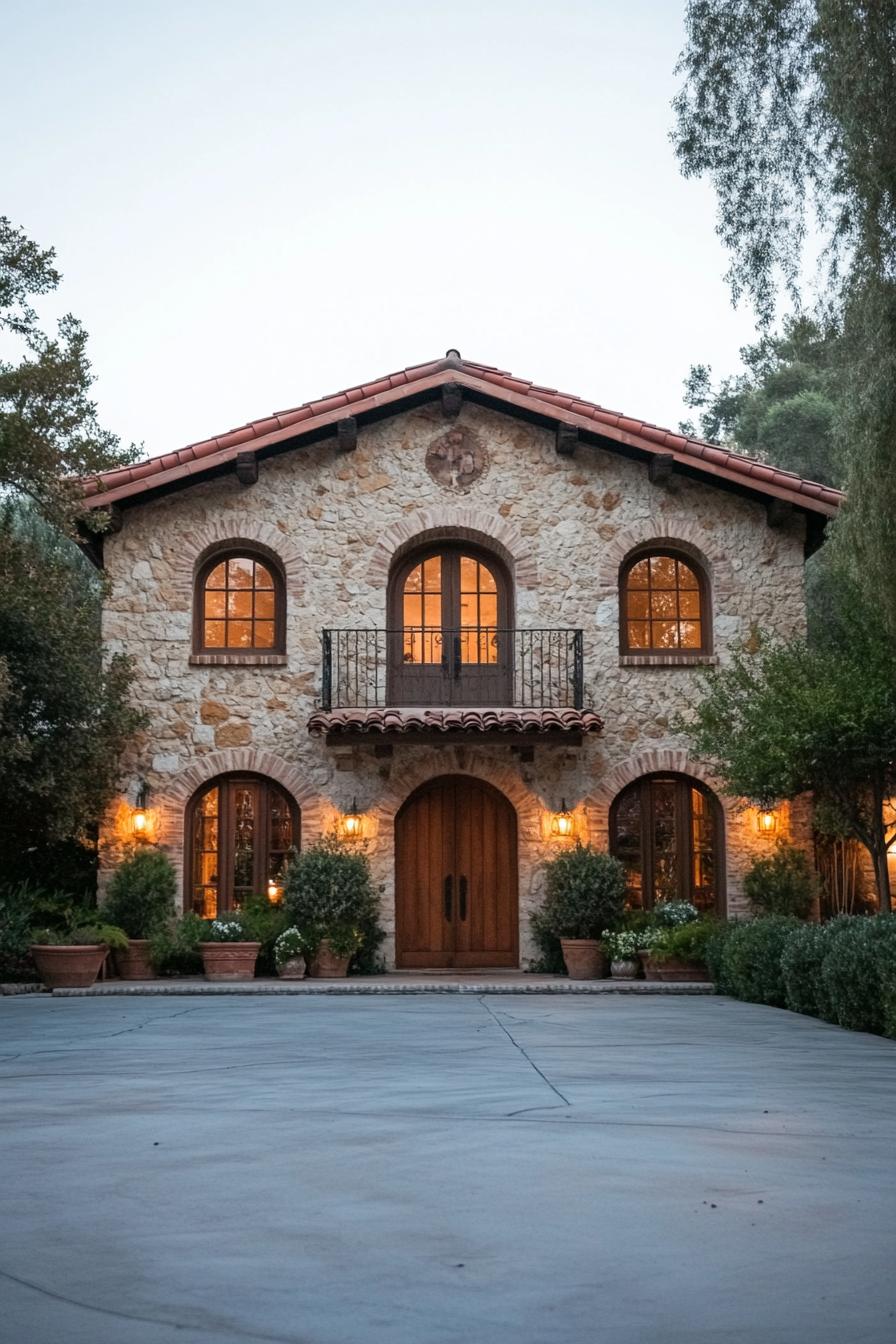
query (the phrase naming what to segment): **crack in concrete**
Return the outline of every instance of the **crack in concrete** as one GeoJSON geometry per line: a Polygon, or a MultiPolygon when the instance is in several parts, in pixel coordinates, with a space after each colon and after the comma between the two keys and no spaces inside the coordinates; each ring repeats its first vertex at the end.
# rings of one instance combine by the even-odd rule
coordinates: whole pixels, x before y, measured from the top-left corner
{"type": "Polygon", "coordinates": [[[190,1331],[208,1335],[214,1339],[226,1337],[241,1341],[254,1340],[263,1341],[263,1344],[312,1344],[307,1336],[263,1334],[219,1324],[214,1326],[199,1324],[189,1324],[168,1320],[163,1317],[146,1315],[98,1305],[53,1290],[0,1269],[0,1277],[52,1300],[116,1319],[165,1326],[176,1332],[190,1331]]]}
{"type": "Polygon", "coordinates": [[[566,1106],[571,1106],[572,1104],[535,1063],[528,1054],[523,1046],[519,1044],[490,1007],[484,1000],[484,996],[479,996],[478,1001],[511,1043],[526,1060],[529,1065],[560,1100],[566,1106]]]}

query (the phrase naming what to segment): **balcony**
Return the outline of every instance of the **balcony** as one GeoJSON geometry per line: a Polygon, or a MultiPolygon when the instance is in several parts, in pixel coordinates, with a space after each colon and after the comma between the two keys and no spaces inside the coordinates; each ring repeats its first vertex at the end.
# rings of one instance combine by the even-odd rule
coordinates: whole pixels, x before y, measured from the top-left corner
{"type": "Polygon", "coordinates": [[[409,627],[393,629],[323,629],[321,707],[311,718],[308,730],[334,738],[360,734],[425,739],[451,734],[455,738],[516,734],[562,737],[568,742],[586,732],[599,732],[603,724],[596,713],[584,708],[583,632],[579,629],[529,629],[409,627]]]}

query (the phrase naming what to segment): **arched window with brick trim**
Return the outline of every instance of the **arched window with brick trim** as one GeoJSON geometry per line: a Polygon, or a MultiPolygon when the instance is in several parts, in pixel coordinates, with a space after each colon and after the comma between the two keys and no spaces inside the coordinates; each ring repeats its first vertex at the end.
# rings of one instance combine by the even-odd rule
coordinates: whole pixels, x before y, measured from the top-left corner
{"type": "Polygon", "coordinates": [[[194,602],[194,652],[202,654],[285,653],[285,590],[282,568],[276,558],[265,551],[231,547],[216,551],[203,562],[197,571],[194,602]]]}
{"type": "Polygon", "coordinates": [[[220,775],[199,789],[186,808],[186,908],[207,919],[240,906],[250,898],[265,896],[276,903],[282,895],[282,878],[290,853],[300,846],[300,814],[297,805],[281,786],[261,775],[220,775]]]}
{"type": "Polygon", "coordinates": [[[620,570],[620,651],[625,654],[691,655],[711,653],[712,635],[708,580],[702,565],[690,555],[672,548],[645,548],[635,552],[626,559],[620,570]]]}
{"type": "Polygon", "coordinates": [[[628,785],[616,798],[610,810],[610,848],[626,869],[629,906],[649,909],[662,900],[689,900],[702,911],[724,913],[724,849],[722,809],[716,797],[705,785],[690,776],[669,773],[645,775],[628,785]]]}

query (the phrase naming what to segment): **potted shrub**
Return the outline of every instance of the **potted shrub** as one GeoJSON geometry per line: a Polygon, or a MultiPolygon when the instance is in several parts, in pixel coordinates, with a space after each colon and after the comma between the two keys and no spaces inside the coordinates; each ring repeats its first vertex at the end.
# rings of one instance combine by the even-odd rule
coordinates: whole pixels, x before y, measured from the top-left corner
{"type": "Polygon", "coordinates": [[[231,911],[217,919],[206,921],[199,940],[199,947],[206,979],[213,981],[234,981],[254,978],[255,965],[261,945],[259,940],[247,940],[243,922],[238,911],[231,911]]]}
{"type": "Polygon", "coordinates": [[[636,931],[630,929],[616,932],[604,930],[602,934],[602,940],[605,951],[610,959],[611,978],[616,979],[633,980],[638,977],[640,966],[637,955],[639,938],[636,931]]]}
{"type": "Polygon", "coordinates": [[[345,976],[351,962],[369,961],[383,934],[379,924],[379,901],[371,876],[369,862],[363,849],[343,843],[335,834],[323,838],[302,852],[289,866],[285,875],[283,904],[292,925],[306,933],[310,958],[308,969],[311,976],[345,976]]]}
{"type": "Polygon", "coordinates": [[[299,979],[304,978],[306,970],[305,954],[307,950],[307,940],[297,927],[293,926],[284,930],[275,941],[274,948],[274,960],[278,976],[285,979],[299,979]]]}
{"type": "Polygon", "coordinates": [[[47,988],[87,988],[94,984],[105,959],[111,949],[117,950],[127,946],[127,937],[121,928],[103,923],[96,922],[74,926],[62,931],[48,929],[34,930],[30,953],[42,981],[47,988]]]}
{"type": "Polygon", "coordinates": [[[603,930],[619,922],[625,896],[625,872],[620,862],[608,854],[597,851],[591,845],[578,844],[546,864],[546,895],[542,907],[531,917],[533,929],[549,960],[551,947],[559,941],[568,976],[573,979],[598,978],[603,972],[604,956],[600,938],[603,930]]]}
{"type": "Polygon", "coordinates": [[[110,881],[102,912],[110,921],[123,929],[128,939],[128,946],[115,951],[115,961],[119,976],[128,980],[141,980],[153,978],[155,974],[151,958],[151,940],[156,932],[175,916],[176,873],[168,857],[153,846],[141,846],[133,851],[119,866],[110,881]]]}
{"type": "Polygon", "coordinates": [[[316,939],[316,946],[308,968],[310,976],[317,978],[341,978],[347,976],[350,961],[362,944],[363,936],[359,929],[346,925],[332,925],[327,928],[326,935],[316,939]]]}
{"type": "Polygon", "coordinates": [[[707,946],[716,933],[719,925],[715,919],[705,918],[680,924],[661,931],[651,947],[646,971],[649,979],[671,981],[705,982],[710,980],[706,967],[707,946]]]}

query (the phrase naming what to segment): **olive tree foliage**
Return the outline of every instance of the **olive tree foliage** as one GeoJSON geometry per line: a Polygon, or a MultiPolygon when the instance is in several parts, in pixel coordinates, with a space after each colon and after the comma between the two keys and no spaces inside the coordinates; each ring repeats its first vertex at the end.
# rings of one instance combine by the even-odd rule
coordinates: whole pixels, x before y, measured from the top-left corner
{"type": "MultiPolygon", "coordinates": [[[[81,323],[69,313],[60,319],[52,335],[42,330],[33,302],[57,289],[61,279],[53,249],[42,249],[6,218],[0,215],[0,334],[5,333],[3,346],[13,357],[0,358],[0,492],[29,499],[49,521],[70,532],[80,514],[79,503],[82,493],[77,480],[134,459],[134,449],[123,449],[117,437],[100,426],[90,392],[94,380],[86,351],[87,335],[81,323]]],[[[102,516],[95,521],[102,529],[102,516]]]]}
{"type": "Polygon", "coordinates": [[[675,102],[673,140],[685,175],[709,177],[718,196],[718,232],[731,258],[728,278],[734,298],[749,297],[765,330],[770,329],[782,289],[799,311],[809,246],[815,252],[820,240],[819,306],[842,332],[844,393],[835,431],[848,465],[849,504],[835,530],[835,542],[861,585],[880,604],[892,638],[896,636],[896,586],[891,583],[892,526],[896,513],[896,475],[891,468],[896,445],[896,97],[896,5],[882,0],[690,0],[686,12],[686,41],[677,69],[683,81],[675,102]]]}
{"type": "Polygon", "coordinates": [[[829,606],[829,623],[812,644],[798,638],[785,643],[763,642],[754,653],[738,653],[727,667],[701,674],[703,697],[695,703],[692,715],[675,725],[687,734],[697,755],[710,764],[728,792],[763,805],[813,792],[817,828],[832,835],[853,837],[866,847],[872,860],[881,911],[892,909],[887,854],[896,839],[896,679],[891,644],[880,622],[865,617],[862,594],[842,575],[829,606]]]}

